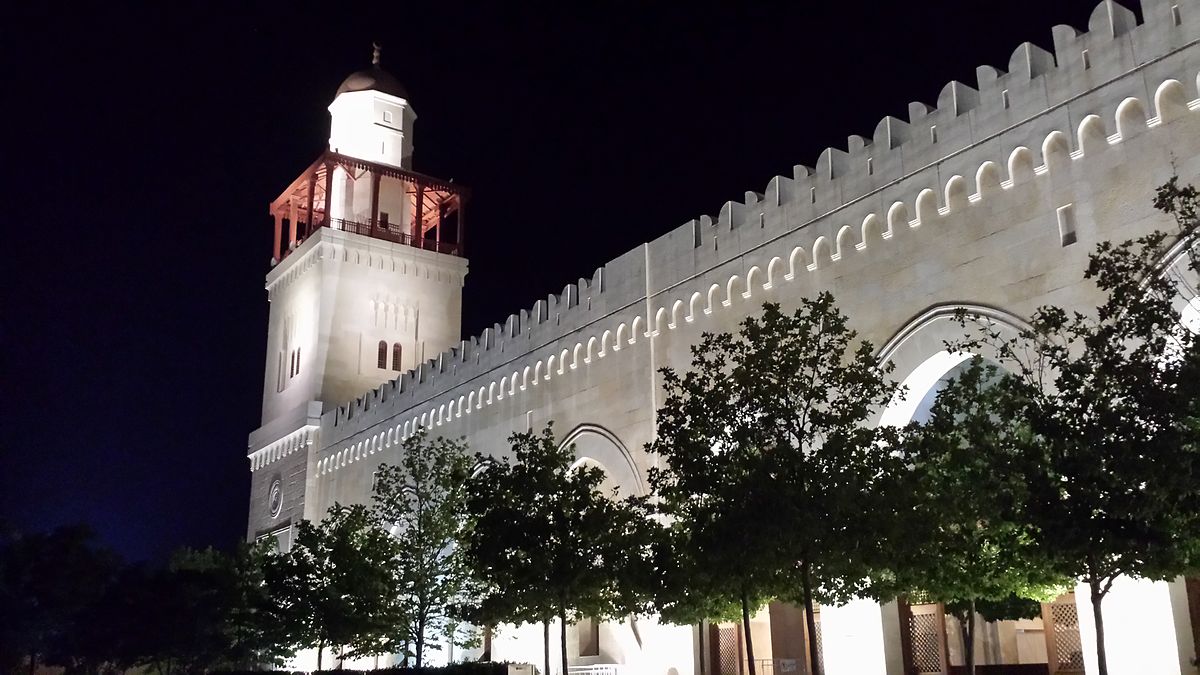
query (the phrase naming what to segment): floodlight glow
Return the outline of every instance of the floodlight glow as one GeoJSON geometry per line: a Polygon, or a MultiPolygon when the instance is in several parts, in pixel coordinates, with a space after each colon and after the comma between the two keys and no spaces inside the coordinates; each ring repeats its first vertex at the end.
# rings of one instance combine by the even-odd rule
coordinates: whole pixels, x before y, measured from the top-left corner
{"type": "MultiPolygon", "coordinates": [[[[1175,627],[1167,582],[1118,577],[1102,603],[1107,661],[1110,675],[1180,675],[1175,627]]],[[[1098,671],[1096,660],[1096,634],[1089,588],[1081,584],[1075,590],[1081,643],[1087,675],[1096,675],[1098,671]]]]}
{"type": "Polygon", "coordinates": [[[886,675],[883,625],[880,605],[870,600],[859,599],[837,607],[823,605],[821,609],[821,636],[826,675],[886,675]]]}
{"type": "Polygon", "coordinates": [[[880,418],[880,426],[904,426],[913,419],[926,395],[946,373],[972,356],[969,352],[950,352],[943,349],[927,359],[909,374],[902,383],[904,388],[901,394],[887,406],[880,418]]]}

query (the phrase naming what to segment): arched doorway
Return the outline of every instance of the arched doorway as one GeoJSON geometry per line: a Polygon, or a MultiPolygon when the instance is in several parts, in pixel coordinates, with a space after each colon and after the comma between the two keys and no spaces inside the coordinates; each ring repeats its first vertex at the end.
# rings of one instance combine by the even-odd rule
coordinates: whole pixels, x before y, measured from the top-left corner
{"type": "MultiPolygon", "coordinates": [[[[879,356],[881,362],[895,365],[894,374],[904,386],[903,392],[880,413],[879,424],[899,426],[928,420],[937,397],[948,383],[966,370],[974,357],[981,357],[988,364],[1004,370],[1002,359],[988,347],[982,346],[979,353],[952,351],[945,345],[961,341],[974,330],[973,321],[1005,337],[1015,337],[1026,325],[1022,319],[997,308],[957,304],[932,307],[918,315],[886,343],[879,356]],[[964,311],[970,321],[965,327],[955,317],[964,311]]],[[[911,604],[901,601],[884,608],[885,628],[890,622],[889,662],[900,661],[899,672],[930,675],[956,672],[956,668],[965,667],[964,631],[956,618],[948,614],[940,603],[915,601],[911,604]]],[[[984,622],[977,617],[974,643],[975,663],[988,673],[988,668],[1005,667],[1027,672],[1071,673],[1068,669],[1056,669],[1048,653],[1047,624],[1043,617],[1014,621],[984,622]]],[[[1077,619],[1072,630],[1061,631],[1063,641],[1074,635],[1074,644],[1062,643],[1060,653],[1078,661],[1082,650],[1077,619]]],[[[1070,618],[1059,611],[1065,622],[1070,618]]]]}

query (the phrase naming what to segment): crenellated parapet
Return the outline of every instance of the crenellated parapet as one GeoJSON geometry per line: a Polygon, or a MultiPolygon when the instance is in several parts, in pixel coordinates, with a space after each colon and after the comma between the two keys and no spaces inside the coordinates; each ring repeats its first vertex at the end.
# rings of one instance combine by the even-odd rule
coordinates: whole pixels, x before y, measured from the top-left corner
{"type": "MultiPolygon", "coordinates": [[[[1009,198],[1103,166],[1104,157],[1137,138],[1178,121],[1195,129],[1200,115],[1200,1],[1145,0],[1140,24],[1130,10],[1109,1],[1096,6],[1085,34],[1063,25],[1053,30],[1053,53],[1027,42],[1014,51],[1004,71],[985,65],[977,69],[975,86],[953,81],[941,89],[936,107],[911,103],[904,119],[886,115],[869,138],[850,135],[844,148],[826,148],[812,167],[797,166],[790,177],[776,176],[763,189],[722,205],[716,217],[699,217],[607,263],[590,276],[568,286],[333,412],[328,422],[338,430],[318,459],[317,472],[320,476],[400,439],[421,427],[437,427],[604,360],[643,350],[654,337],[718,313],[785,284],[797,284],[821,270],[864,255],[885,255],[890,240],[909,233],[936,237],[932,223],[988,207],[991,200],[1009,198]],[[739,272],[726,272],[735,261],[742,261],[739,272]]],[[[1074,232],[1073,206],[1065,203],[1056,215],[1060,240],[1067,246],[1074,232]]]]}

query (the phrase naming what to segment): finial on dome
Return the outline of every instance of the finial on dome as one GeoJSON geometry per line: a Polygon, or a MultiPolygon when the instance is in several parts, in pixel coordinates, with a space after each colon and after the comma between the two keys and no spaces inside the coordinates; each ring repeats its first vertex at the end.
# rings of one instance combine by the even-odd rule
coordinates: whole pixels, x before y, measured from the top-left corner
{"type": "Polygon", "coordinates": [[[373,48],[372,65],[380,65],[381,47],[378,42],[373,42],[373,48]]]}

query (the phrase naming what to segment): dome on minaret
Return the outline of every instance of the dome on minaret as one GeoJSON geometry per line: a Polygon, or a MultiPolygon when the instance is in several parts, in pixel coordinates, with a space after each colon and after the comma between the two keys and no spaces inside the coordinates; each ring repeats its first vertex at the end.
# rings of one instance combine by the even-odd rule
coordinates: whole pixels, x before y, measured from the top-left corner
{"type": "Polygon", "coordinates": [[[383,69],[380,64],[380,47],[375,44],[371,67],[353,73],[344,80],[336,92],[335,97],[347,92],[370,91],[376,91],[401,98],[408,98],[407,92],[403,85],[392,75],[383,69]]]}

